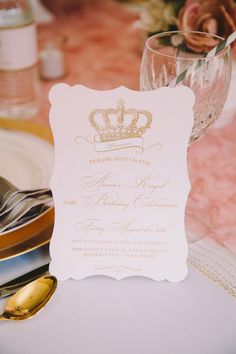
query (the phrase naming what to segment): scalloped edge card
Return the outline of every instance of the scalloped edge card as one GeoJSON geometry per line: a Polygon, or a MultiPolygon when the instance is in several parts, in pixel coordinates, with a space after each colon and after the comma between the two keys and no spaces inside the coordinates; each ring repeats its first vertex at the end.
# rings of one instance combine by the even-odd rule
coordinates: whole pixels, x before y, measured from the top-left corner
{"type": "Polygon", "coordinates": [[[50,121],[55,143],[55,163],[51,184],[55,207],[55,223],[50,248],[51,257],[50,272],[62,280],[70,278],[81,279],[94,275],[104,275],[119,279],[131,276],[144,276],[157,280],[167,280],[175,282],[183,280],[187,274],[187,267],[186,263],[188,250],[185,232],[184,217],[186,202],[190,188],[187,165],[187,147],[194,120],[193,107],[195,99],[192,90],[184,86],[173,88],[164,87],[148,92],[140,92],[121,87],[105,91],[97,91],[78,85],[71,87],[65,84],[57,84],[51,90],[49,96],[51,104],[50,121]]]}

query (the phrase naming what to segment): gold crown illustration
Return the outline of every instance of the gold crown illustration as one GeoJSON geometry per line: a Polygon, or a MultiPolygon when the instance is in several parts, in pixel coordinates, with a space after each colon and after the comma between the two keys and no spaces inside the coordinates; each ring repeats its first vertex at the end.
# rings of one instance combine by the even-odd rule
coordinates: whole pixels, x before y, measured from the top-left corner
{"type": "Polygon", "coordinates": [[[124,100],[120,99],[117,103],[117,109],[110,108],[106,109],[96,109],[92,111],[89,115],[89,119],[92,125],[97,131],[100,136],[100,141],[105,142],[115,140],[131,138],[141,137],[145,132],[151,126],[152,118],[152,114],[145,110],[126,109],[124,100]]]}

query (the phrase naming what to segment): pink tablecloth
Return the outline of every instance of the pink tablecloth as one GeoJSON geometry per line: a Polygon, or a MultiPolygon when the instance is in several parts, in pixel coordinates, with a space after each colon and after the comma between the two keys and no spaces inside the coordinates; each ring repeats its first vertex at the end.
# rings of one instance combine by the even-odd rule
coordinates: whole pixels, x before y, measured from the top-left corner
{"type": "MultiPolygon", "coordinates": [[[[68,75],[60,81],[66,82],[72,85],[80,83],[96,89],[109,89],[121,85],[134,89],[139,89],[139,72],[140,62],[144,41],[144,34],[132,26],[137,16],[131,13],[121,5],[112,1],[105,0],[85,5],[77,12],[60,19],[49,25],[40,28],[39,31],[41,35],[48,31],[57,35],[58,31],[68,36],[69,40],[65,48],[67,61],[68,75]]],[[[192,187],[187,206],[187,227],[195,237],[201,238],[209,236],[223,244],[236,254],[236,224],[235,220],[236,210],[236,113],[235,120],[229,125],[221,129],[213,129],[203,138],[191,147],[189,153],[189,168],[192,187]]],[[[43,122],[48,120],[49,103],[47,97],[48,91],[55,82],[42,82],[42,111],[34,120],[43,122]]]]}

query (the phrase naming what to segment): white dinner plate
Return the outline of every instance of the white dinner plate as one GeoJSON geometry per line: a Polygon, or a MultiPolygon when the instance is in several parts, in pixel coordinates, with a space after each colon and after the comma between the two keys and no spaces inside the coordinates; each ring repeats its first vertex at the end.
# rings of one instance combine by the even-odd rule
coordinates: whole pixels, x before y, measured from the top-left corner
{"type": "Polygon", "coordinates": [[[54,155],[53,146],[46,141],[34,135],[24,132],[15,130],[0,129],[0,175],[7,179],[19,189],[25,189],[49,187],[49,183],[52,172],[54,155]]]}

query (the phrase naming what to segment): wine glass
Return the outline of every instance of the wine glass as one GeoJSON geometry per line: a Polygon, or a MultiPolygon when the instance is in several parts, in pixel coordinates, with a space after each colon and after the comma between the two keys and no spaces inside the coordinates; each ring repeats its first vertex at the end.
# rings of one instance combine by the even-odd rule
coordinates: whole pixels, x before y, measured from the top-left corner
{"type": "Polygon", "coordinates": [[[162,86],[166,86],[182,72],[201,59],[203,64],[189,76],[184,79],[180,84],[185,85],[191,88],[195,94],[194,117],[194,123],[189,143],[190,144],[198,139],[211,127],[220,115],[226,100],[230,85],[231,71],[231,63],[230,46],[226,47],[210,58],[206,58],[207,53],[224,39],[220,37],[208,33],[192,31],[171,31],[154,35],[147,39],[142,59],[140,81],[141,90],[152,90],[162,86]]]}

